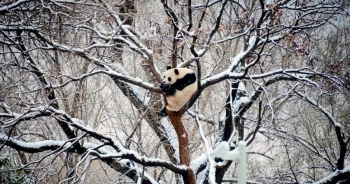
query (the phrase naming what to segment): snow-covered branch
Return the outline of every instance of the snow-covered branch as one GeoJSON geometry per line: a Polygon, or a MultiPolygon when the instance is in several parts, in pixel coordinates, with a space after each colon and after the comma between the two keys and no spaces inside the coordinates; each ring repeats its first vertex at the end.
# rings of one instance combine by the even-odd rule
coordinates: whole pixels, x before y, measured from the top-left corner
{"type": "Polygon", "coordinates": [[[340,171],[326,178],[348,175],[349,137],[348,115],[349,107],[349,67],[346,61],[349,45],[348,36],[349,4],[345,1],[276,1],[272,0],[244,1],[240,0],[170,1],[129,1],[14,0],[0,2],[0,155],[14,164],[4,170],[11,175],[15,173],[26,175],[32,183],[39,183],[46,179],[70,183],[93,181],[125,183],[173,183],[179,181],[185,183],[222,183],[224,178],[234,178],[236,168],[232,161],[237,152],[233,149],[238,140],[244,140],[251,150],[248,162],[253,163],[255,171],[248,174],[250,180],[268,183],[284,182],[309,183],[324,177],[327,172],[340,171]],[[160,69],[169,67],[188,67],[196,71],[198,86],[197,92],[180,112],[168,112],[168,117],[162,118],[158,112],[168,103],[158,85],[162,79],[160,69]],[[285,168],[277,167],[282,164],[288,163],[285,168]],[[17,168],[25,170],[17,173],[17,168]],[[193,110],[196,101],[199,105],[193,110]]]}
{"type": "MultiPolygon", "coordinates": [[[[94,155],[104,159],[113,158],[118,158],[129,159],[140,164],[147,166],[154,166],[165,167],[177,173],[185,172],[188,168],[184,166],[177,166],[170,162],[159,159],[154,159],[141,156],[136,152],[126,149],[117,141],[114,138],[100,134],[90,127],[86,126],[81,120],[74,118],[70,117],[66,112],[52,108],[53,107],[49,107],[45,109],[46,116],[53,116],[67,123],[71,126],[83,131],[93,137],[100,141],[104,144],[113,147],[118,153],[104,151],[103,153],[91,151],[86,150],[94,155]]],[[[41,152],[47,150],[55,150],[59,148],[68,148],[72,146],[69,142],[61,141],[56,141],[50,140],[31,143],[26,143],[7,136],[3,134],[0,138],[2,143],[9,146],[19,150],[24,151],[31,153],[41,152]]],[[[92,144],[84,144],[91,146],[92,144]]],[[[24,115],[20,116],[18,117],[23,117],[24,115]]],[[[36,117],[32,117],[32,119],[36,117]]],[[[98,147],[97,145],[94,147],[98,147]]]]}
{"type": "Polygon", "coordinates": [[[339,127],[340,129],[341,125],[341,124],[335,120],[335,118],[321,105],[309,97],[305,94],[303,94],[297,91],[295,91],[296,94],[315,108],[319,110],[320,110],[320,112],[324,114],[328,119],[334,127],[339,127]]]}
{"type": "Polygon", "coordinates": [[[325,177],[320,180],[316,182],[313,183],[315,184],[330,184],[337,183],[343,181],[349,181],[350,169],[350,165],[341,170],[338,170],[325,177]]]}
{"type": "MultiPolygon", "coordinates": [[[[22,151],[29,153],[36,153],[51,150],[66,149],[73,148],[71,142],[65,141],[59,141],[49,140],[34,142],[27,142],[21,141],[3,134],[0,134],[0,142],[1,144],[9,146],[17,150],[22,151]]],[[[69,150],[73,152],[74,149],[69,150]]]]}

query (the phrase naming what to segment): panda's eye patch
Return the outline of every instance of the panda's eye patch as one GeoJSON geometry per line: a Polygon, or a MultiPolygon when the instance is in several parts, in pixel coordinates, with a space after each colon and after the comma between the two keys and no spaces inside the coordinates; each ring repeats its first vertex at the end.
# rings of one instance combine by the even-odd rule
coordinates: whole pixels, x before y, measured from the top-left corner
{"type": "Polygon", "coordinates": [[[168,77],[168,81],[171,81],[171,79],[172,78],[168,77]]]}

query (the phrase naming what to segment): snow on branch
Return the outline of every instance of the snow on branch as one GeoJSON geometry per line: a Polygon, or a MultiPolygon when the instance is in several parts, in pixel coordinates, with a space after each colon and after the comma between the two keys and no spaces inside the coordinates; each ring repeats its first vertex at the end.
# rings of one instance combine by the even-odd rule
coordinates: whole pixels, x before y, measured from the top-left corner
{"type": "Polygon", "coordinates": [[[118,72],[106,66],[107,70],[100,71],[112,77],[113,78],[117,78],[117,79],[125,81],[130,83],[144,88],[149,90],[157,92],[161,92],[161,90],[159,87],[155,87],[155,85],[147,82],[139,78],[134,78],[130,76],[124,74],[120,72],[118,72]]]}
{"type": "Polygon", "coordinates": [[[318,181],[313,184],[329,184],[338,183],[340,181],[344,180],[346,177],[348,182],[349,181],[350,171],[350,165],[341,170],[338,170],[325,177],[318,181]]]}
{"type": "Polygon", "coordinates": [[[307,79],[312,76],[317,74],[316,72],[311,70],[310,68],[290,69],[279,69],[272,71],[267,72],[260,74],[250,75],[246,75],[245,72],[231,72],[230,68],[235,69],[242,60],[246,57],[248,53],[244,52],[240,53],[234,58],[232,60],[231,66],[225,71],[215,75],[202,80],[201,85],[205,87],[212,85],[227,79],[260,79],[268,77],[282,77],[280,80],[283,78],[287,80],[305,80],[309,82],[311,82],[307,79]]]}
{"type": "Polygon", "coordinates": [[[45,151],[50,150],[55,150],[59,149],[68,148],[72,146],[71,142],[65,141],[59,141],[49,140],[34,142],[27,142],[21,141],[3,134],[0,134],[0,143],[25,152],[30,153],[36,153],[45,151]]]}
{"type": "MultiPolygon", "coordinates": [[[[52,116],[56,118],[69,124],[69,125],[85,132],[91,136],[102,142],[103,145],[108,145],[112,147],[116,152],[109,151],[105,149],[98,148],[98,151],[94,150],[96,148],[100,146],[89,143],[85,143],[82,147],[90,150],[86,150],[93,155],[97,156],[104,159],[113,158],[117,158],[128,159],[145,166],[157,166],[164,167],[177,173],[181,173],[186,172],[188,168],[185,166],[178,166],[170,162],[159,159],[158,158],[154,159],[139,155],[137,152],[124,148],[120,142],[109,136],[100,134],[90,127],[84,124],[81,120],[74,118],[70,117],[67,113],[61,110],[58,110],[52,107],[46,107],[44,111],[46,115],[52,116]]],[[[44,151],[49,150],[55,150],[61,148],[69,148],[73,145],[68,141],[60,141],[48,140],[36,142],[29,143],[21,141],[3,134],[0,137],[0,142],[13,148],[27,152],[31,153],[35,153],[44,151]]],[[[43,109],[36,108],[38,112],[37,113],[42,111],[43,109]]],[[[19,117],[25,118],[27,116],[19,115],[19,117]]],[[[73,146],[70,151],[74,152],[73,146]]],[[[36,118],[32,117],[31,119],[36,118]]]]}
{"type": "Polygon", "coordinates": [[[92,152],[97,156],[101,157],[102,158],[120,158],[129,159],[143,165],[148,166],[159,166],[168,168],[168,169],[178,173],[184,172],[188,169],[187,168],[186,166],[177,166],[173,164],[170,162],[159,159],[156,159],[148,158],[144,156],[140,156],[137,152],[130,150],[126,149],[121,143],[112,137],[110,136],[100,134],[90,127],[89,126],[85,126],[83,122],[81,120],[74,118],[72,118],[62,110],[55,110],[51,108],[56,114],[59,114],[64,116],[66,120],[69,124],[70,125],[83,131],[100,141],[106,145],[108,145],[114,148],[117,152],[118,153],[110,152],[111,153],[101,155],[96,152],[92,152]]]}
{"type": "Polygon", "coordinates": [[[185,173],[188,169],[188,167],[184,165],[179,166],[167,161],[157,158],[147,158],[149,157],[139,155],[137,152],[123,148],[122,150],[117,153],[110,152],[107,154],[101,154],[95,151],[90,151],[89,155],[90,154],[96,156],[102,159],[117,158],[128,159],[145,166],[162,167],[164,167],[176,173],[185,173]]]}
{"type": "Polygon", "coordinates": [[[335,167],[334,163],[330,160],[328,156],[326,155],[318,148],[311,142],[304,138],[303,138],[300,136],[288,133],[289,132],[281,129],[276,129],[279,136],[285,138],[290,138],[294,140],[307,149],[312,152],[316,155],[322,159],[326,162],[334,167],[335,167]]]}
{"type": "MultiPolygon", "coordinates": [[[[44,36],[38,33],[42,39],[44,39],[48,41],[52,46],[64,52],[69,52],[77,54],[82,57],[99,66],[107,70],[94,71],[96,72],[94,72],[89,74],[85,74],[79,78],[74,79],[73,77],[72,81],[73,81],[81,79],[95,74],[102,73],[106,74],[110,76],[119,80],[125,81],[132,84],[142,87],[149,90],[157,92],[161,92],[161,89],[147,82],[146,82],[139,78],[134,78],[125,74],[125,69],[120,66],[117,67],[118,71],[113,70],[107,63],[102,61],[99,59],[88,54],[86,49],[71,47],[52,41],[47,40],[44,36]]],[[[62,84],[63,86],[69,83],[64,83],[66,84],[62,84]]]]}
{"type": "MultiPolygon", "coordinates": [[[[133,47],[132,48],[139,50],[144,54],[146,54],[142,56],[149,60],[152,60],[153,56],[152,57],[153,53],[152,50],[149,49],[143,44],[141,42],[133,32],[128,29],[132,28],[128,25],[123,25],[123,23],[121,19],[119,18],[118,13],[114,11],[112,7],[108,5],[105,1],[101,0],[100,0],[103,4],[104,8],[106,8],[107,12],[113,17],[117,24],[123,31],[123,32],[127,34],[128,39],[129,39],[135,44],[137,48],[133,47]]],[[[129,46],[131,45],[129,42],[129,46]]]]}
{"type": "MultiPolygon", "coordinates": [[[[106,64],[105,64],[103,65],[102,65],[105,69],[87,73],[77,77],[72,77],[67,75],[63,75],[66,77],[70,79],[64,83],[56,86],[46,86],[46,88],[50,88],[55,89],[63,87],[67,85],[72,82],[81,80],[88,77],[99,74],[105,74],[113,78],[116,78],[120,80],[125,81],[134,85],[142,87],[149,90],[157,92],[161,92],[161,89],[157,87],[153,84],[147,82],[139,78],[131,77],[131,76],[119,71],[124,71],[124,69],[121,69],[118,65],[118,71],[115,70],[106,64]]],[[[145,97],[143,97],[139,99],[143,99],[145,97]]]]}
{"type": "Polygon", "coordinates": [[[303,94],[297,91],[294,92],[299,96],[305,101],[312,105],[315,108],[320,110],[327,118],[332,124],[335,127],[341,127],[341,124],[337,122],[333,116],[321,105],[309,97],[305,94],[303,94]]]}
{"type": "Polygon", "coordinates": [[[48,110],[49,106],[43,106],[27,109],[22,113],[19,113],[13,112],[7,104],[3,102],[0,102],[0,107],[4,107],[2,108],[7,112],[4,112],[0,113],[0,117],[9,118],[9,120],[7,120],[3,121],[4,128],[5,127],[9,127],[22,121],[30,120],[36,118],[45,116],[49,116],[52,114],[48,112],[48,110]]]}
{"type": "Polygon", "coordinates": [[[300,6],[295,4],[294,6],[293,6],[289,4],[280,6],[281,9],[297,10],[301,11],[305,11],[305,12],[318,10],[318,11],[322,9],[333,9],[337,10],[341,8],[342,6],[339,4],[332,3],[330,4],[325,2],[324,4],[320,3],[317,5],[311,4],[313,5],[306,5],[300,6]]]}
{"type": "Polygon", "coordinates": [[[5,13],[11,9],[15,8],[19,6],[24,3],[31,1],[32,0],[19,0],[11,4],[0,7],[0,12],[5,12],[5,13]]]}
{"type": "Polygon", "coordinates": [[[245,32],[238,34],[234,36],[231,36],[227,37],[224,39],[216,41],[214,41],[214,44],[219,44],[232,40],[236,39],[248,34],[250,31],[251,33],[251,28],[253,27],[250,27],[246,29],[245,32]]]}
{"type": "Polygon", "coordinates": [[[28,31],[32,31],[32,32],[36,30],[33,26],[29,26],[17,25],[0,25],[0,30],[9,31],[15,31],[19,30],[28,31]]]}
{"type": "Polygon", "coordinates": [[[228,142],[224,141],[223,140],[213,151],[213,153],[215,156],[224,160],[235,160],[239,158],[239,152],[237,148],[233,150],[230,150],[230,146],[228,142]]]}
{"type": "Polygon", "coordinates": [[[238,54],[232,59],[231,58],[231,63],[229,67],[224,71],[211,77],[209,77],[201,81],[201,86],[204,88],[208,86],[212,85],[221,81],[227,79],[231,77],[233,78],[235,77],[240,78],[238,77],[243,77],[243,73],[235,73],[234,71],[238,66],[239,63],[243,62],[243,61],[253,49],[255,47],[248,47],[248,49],[238,54]]]}

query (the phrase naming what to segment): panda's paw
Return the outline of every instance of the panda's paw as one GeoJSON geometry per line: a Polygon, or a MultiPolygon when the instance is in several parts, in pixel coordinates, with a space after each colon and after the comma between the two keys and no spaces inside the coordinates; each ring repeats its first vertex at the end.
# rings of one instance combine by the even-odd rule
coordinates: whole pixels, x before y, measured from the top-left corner
{"type": "Polygon", "coordinates": [[[165,107],[159,112],[157,112],[157,116],[161,117],[165,117],[168,116],[167,112],[165,107]]]}
{"type": "Polygon", "coordinates": [[[174,94],[176,90],[173,86],[167,85],[161,85],[159,86],[162,90],[162,91],[169,95],[170,95],[174,94]]]}
{"type": "Polygon", "coordinates": [[[164,91],[168,91],[171,87],[172,86],[161,84],[159,87],[164,91]]]}

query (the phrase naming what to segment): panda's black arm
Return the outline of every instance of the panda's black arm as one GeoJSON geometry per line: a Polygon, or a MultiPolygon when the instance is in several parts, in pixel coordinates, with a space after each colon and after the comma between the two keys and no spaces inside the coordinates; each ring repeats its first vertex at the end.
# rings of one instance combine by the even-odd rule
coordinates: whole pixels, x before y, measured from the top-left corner
{"type": "Polygon", "coordinates": [[[170,95],[170,96],[175,94],[176,90],[176,88],[175,88],[171,85],[165,85],[161,84],[159,87],[167,94],[165,95],[170,95]]]}
{"type": "Polygon", "coordinates": [[[182,90],[187,86],[194,83],[196,81],[196,77],[194,73],[188,73],[190,74],[186,74],[183,78],[179,79],[177,79],[177,81],[171,86],[174,86],[174,88],[181,91],[182,90]]]}

